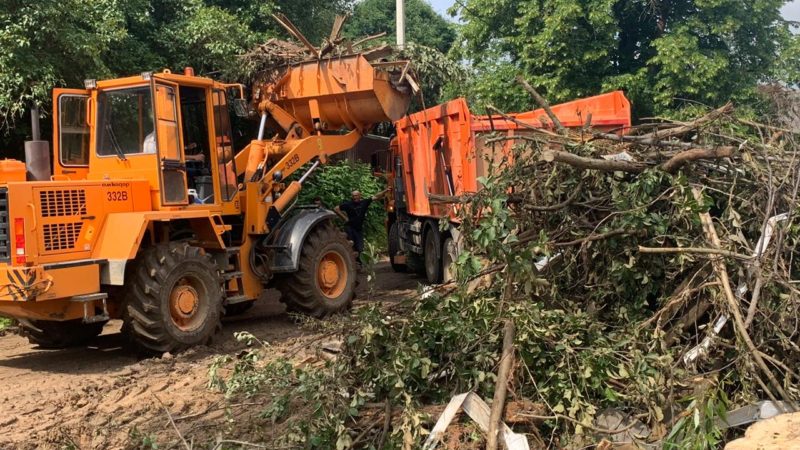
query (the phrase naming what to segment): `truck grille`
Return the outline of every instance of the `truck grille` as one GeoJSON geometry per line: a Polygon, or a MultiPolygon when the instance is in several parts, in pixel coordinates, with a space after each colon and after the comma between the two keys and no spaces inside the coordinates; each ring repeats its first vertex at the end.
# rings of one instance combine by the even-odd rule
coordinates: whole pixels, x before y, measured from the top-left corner
{"type": "Polygon", "coordinates": [[[8,195],[7,188],[3,187],[0,190],[0,262],[4,262],[6,263],[10,262],[10,254],[11,250],[10,248],[9,231],[10,233],[9,220],[8,195]]]}
{"type": "Polygon", "coordinates": [[[86,193],[84,189],[60,189],[58,190],[44,190],[39,192],[40,202],[40,208],[42,217],[58,217],[86,215],[86,193]]]}
{"type": "Polygon", "coordinates": [[[43,234],[45,251],[70,250],[74,248],[81,231],[83,223],[80,222],[67,223],[43,224],[43,234]]]}

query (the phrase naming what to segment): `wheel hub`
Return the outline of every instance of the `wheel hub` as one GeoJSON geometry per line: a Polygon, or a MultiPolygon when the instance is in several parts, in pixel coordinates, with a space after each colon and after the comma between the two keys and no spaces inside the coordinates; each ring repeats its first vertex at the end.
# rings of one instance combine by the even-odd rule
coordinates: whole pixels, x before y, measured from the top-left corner
{"type": "Polygon", "coordinates": [[[173,294],[175,298],[176,305],[179,312],[185,315],[190,315],[195,309],[197,305],[197,293],[191,286],[185,285],[176,288],[173,294]]]}
{"type": "Polygon", "coordinates": [[[198,317],[200,301],[200,295],[190,279],[184,278],[178,281],[173,288],[170,295],[170,312],[173,322],[180,328],[184,330],[188,330],[193,328],[198,317]]]}
{"type": "Polygon", "coordinates": [[[321,269],[321,280],[324,287],[329,288],[335,285],[339,277],[338,269],[335,263],[329,260],[323,261],[321,269]]]}
{"type": "Polygon", "coordinates": [[[346,268],[343,257],[337,252],[332,251],[324,254],[320,261],[317,272],[317,283],[324,296],[331,299],[337,298],[344,290],[347,280],[346,268]]]}

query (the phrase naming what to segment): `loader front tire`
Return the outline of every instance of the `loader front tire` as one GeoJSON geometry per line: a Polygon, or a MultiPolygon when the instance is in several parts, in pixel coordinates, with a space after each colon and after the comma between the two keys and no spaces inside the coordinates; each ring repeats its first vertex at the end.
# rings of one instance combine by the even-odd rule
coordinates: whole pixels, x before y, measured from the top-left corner
{"type": "Polygon", "coordinates": [[[279,279],[277,286],[288,309],[320,319],[345,310],[351,303],[354,297],[357,278],[355,254],[345,234],[328,222],[315,227],[306,238],[301,253],[298,270],[279,279]]]}
{"type": "Polygon", "coordinates": [[[177,352],[196,345],[207,344],[220,327],[223,308],[223,282],[218,269],[203,249],[191,246],[185,242],[162,244],[142,251],[134,263],[128,279],[130,287],[123,312],[123,330],[138,347],[148,353],[177,352]]]}
{"type": "Polygon", "coordinates": [[[86,324],[78,318],[77,320],[61,321],[50,321],[42,320],[20,321],[20,328],[23,335],[27,337],[30,343],[35,344],[42,348],[49,349],[54,349],[65,348],[82,344],[92,339],[100,334],[106,322],[102,322],[86,324]]]}

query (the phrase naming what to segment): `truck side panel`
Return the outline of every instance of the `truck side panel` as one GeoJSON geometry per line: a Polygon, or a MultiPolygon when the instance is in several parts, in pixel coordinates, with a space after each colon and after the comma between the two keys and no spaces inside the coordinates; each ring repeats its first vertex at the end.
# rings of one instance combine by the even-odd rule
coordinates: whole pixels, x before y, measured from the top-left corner
{"type": "Polygon", "coordinates": [[[477,184],[474,137],[471,131],[471,115],[464,99],[457,99],[406,117],[396,123],[399,152],[402,159],[402,178],[405,189],[405,202],[409,213],[422,216],[436,216],[453,215],[452,207],[444,205],[432,205],[429,201],[429,194],[450,195],[477,191],[477,184]]]}
{"type": "MultiPolygon", "coordinates": [[[[477,192],[480,188],[479,178],[490,175],[515,162],[513,158],[528,159],[534,155],[513,153],[514,137],[537,132],[530,128],[552,128],[553,124],[543,109],[513,114],[489,116],[471,115],[465,99],[457,99],[407,116],[396,122],[396,137],[391,146],[392,157],[389,184],[394,191],[387,205],[389,216],[388,226],[390,238],[397,241],[388,243],[393,265],[403,265],[420,273],[423,268],[431,282],[438,282],[442,273],[441,258],[445,253],[444,247],[457,238],[458,205],[430,201],[436,196],[452,197],[477,192]],[[439,221],[442,217],[450,220],[450,230],[439,231],[439,221]]],[[[552,106],[552,110],[564,127],[572,128],[584,127],[591,120],[590,126],[604,131],[623,133],[631,126],[631,105],[620,90],[606,94],[552,106]]]]}
{"type": "MultiPolygon", "coordinates": [[[[402,159],[402,174],[394,174],[402,177],[405,190],[407,213],[417,216],[437,218],[448,216],[454,221],[456,215],[453,206],[429,203],[429,194],[452,196],[475,192],[479,189],[478,177],[488,175],[492,169],[511,162],[511,140],[487,145],[485,136],[489,133],[511,136],[532,133],[525,127],[542,128],[551,128],[552,124],[543,109],[507,115],[515,120],[509,120],[499,116],[472,115],[464,98],[459,98],[405,117],[396,122],[397,136],[397,155],[402,159]]],[[[609,93],[552,106],[552,110],[566,128],[583,127],[591,116],[591,126],[606,131],[623,131],[631,126],[631,114],[630,103],[620,90],[609,93]]]]}

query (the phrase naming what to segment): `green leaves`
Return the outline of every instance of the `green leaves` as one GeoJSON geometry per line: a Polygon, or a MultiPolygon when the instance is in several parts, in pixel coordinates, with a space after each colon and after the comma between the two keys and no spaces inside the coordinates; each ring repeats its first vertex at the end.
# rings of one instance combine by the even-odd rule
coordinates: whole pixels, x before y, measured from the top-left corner
{"type": "MultiPolygon", "coordinates": [[[[435,49],[442,53],[447,53],[455,40],[456,34],[453,24],[442,18],[425,0],[405,0],[406,28],[406,41],[435,49]]],[[[384,32],[388,35],[382,40],[393,45],[396,41],[395,28],[396,0],[364,0],[355,4],[352,16],[346,25],[345,34],[352,38],[359,38],[384,32]]]]}
{"type": "MultiPolygon", "coordinates": [[[[758,0],[743,2],[736,0],[681,0],[677,1],[613,0],[592,1],[588,0],[469,0],[453,7],[465,23],[459,30],[464,43],[458,50],[460,55],[470,60],[478,75],[467,91],[471,100],[492,103],[507,110],[521,110],[516,98],[506,95],[508,90],[519,91],[511,86],[512,72],[522,72],[552,102],[562,102],[612,89],[624,89],[633,101],[635,112],[642,116],[669,111],[687,100],[716,105],[731,99],[750,99],[758,82],[773,79],[795,84],[800,77],[800,66],[792,56],[798,54],[798,41],[780,15],[783,0],[758,0]],[[487,75],[504,74],[500,81],[487,75]]],[[[534,105],[528,102],[524,110],[534,105]]]]}
{"type": "MultiPolygon", "coordinates": [[[[318,169],[304,186],[298,199],[299,204],[312,204],[315,197],[320,197],[327,208],[332,209],[350,198],[352,190],[359,190],[365,198],[369,198],[384,189],[384,181],[374,175],[370,166],[362,163],[352,163],[348,161],[342,161],[326,165],[318,169]]],[[[381,201],[373,201],[369,209],[364,226],[366,239],[378,248],[386,248],[385,210],[381,201]]],[[[302,174],[305,170],[298,170],[296,175],[302,174]]]]}

